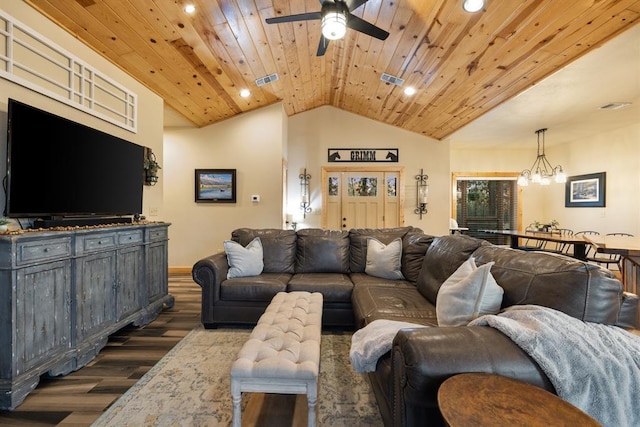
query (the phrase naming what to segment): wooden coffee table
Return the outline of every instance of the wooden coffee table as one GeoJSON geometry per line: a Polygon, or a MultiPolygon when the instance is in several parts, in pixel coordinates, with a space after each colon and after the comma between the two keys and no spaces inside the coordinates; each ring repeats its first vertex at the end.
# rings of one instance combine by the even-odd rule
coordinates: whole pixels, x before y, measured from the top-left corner
{"type": "Polygon", "coordinates": [[[514,426],[518,425],[531,427],[538,426],[601,426],[598,422],[574,406],[555,395],[541,388],[513,379],[493,374],[479,373],[466,373],[454,376],[444,381],[438,392],[438,403],[445,422],[451,427],[486,426],[514,426]]]}

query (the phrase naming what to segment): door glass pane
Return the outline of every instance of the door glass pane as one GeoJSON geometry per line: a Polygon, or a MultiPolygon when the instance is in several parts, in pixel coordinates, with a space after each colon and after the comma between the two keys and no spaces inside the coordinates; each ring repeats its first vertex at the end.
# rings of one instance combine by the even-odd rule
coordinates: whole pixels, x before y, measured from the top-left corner
{"type": "Polygon", "coordinates": [[[339,177],[334,176],[328,178],[328,196],[338,196],[339,182],[339,177]]]}
{"type": "Polygon", "coordinates": [[[397,181],[396,177],[387,177],[387,196],[392,197],[396,197],[397,193],[397,181]]]}
{"type": "Polygon", "coordinates": [[[347,183],[347,192],[349,197],[377,197],[377,185],[378,185],[376,177],[349,177],[347,183]]]}

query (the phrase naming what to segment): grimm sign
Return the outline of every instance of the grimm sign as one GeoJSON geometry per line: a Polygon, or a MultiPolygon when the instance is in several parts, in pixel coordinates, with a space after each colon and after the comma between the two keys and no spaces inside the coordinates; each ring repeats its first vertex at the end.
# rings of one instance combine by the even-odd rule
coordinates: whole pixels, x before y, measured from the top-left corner
{"type": "Polygon", "coordinates": [[[398,162],[398,149],[370,149],[366,148],[340,149],[330,148],[328,151],[328,162],[398,162]]]}

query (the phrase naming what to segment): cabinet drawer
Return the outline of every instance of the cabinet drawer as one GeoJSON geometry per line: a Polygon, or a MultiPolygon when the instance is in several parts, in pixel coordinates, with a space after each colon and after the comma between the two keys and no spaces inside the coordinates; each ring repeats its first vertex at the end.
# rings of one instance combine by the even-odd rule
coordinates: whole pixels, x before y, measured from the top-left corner
{"type": "Polygon", "coordinates": [[[17,245],[17,251],[16,264],[21,265],[34,262],[71,256],[71,239],[68,237],[56,239],[20,242],[17,245]]]}
{"type": "Polygon", "coordinates": [[[153,229],[149,231],[149,241],[158,241],[167,240],[167,229],[165,228],[162,228],[158,229],[153,229]]]}
{"type": "Polygon", "coordinates": [[[131,244],[135,243],[139,243],[143,241],[143,230],[136,230],[134,231],[122,232],[118,234],[118,244],[121,245],[131,244]]]}
{"type": "Polygon", "coordinates": [[[103,235],[88,236],[84,238],[83,243],[83,250],[89,252],[93,251],[106,249],[111,248],[116,246],[116,234],[101,234],[103,235]]]}

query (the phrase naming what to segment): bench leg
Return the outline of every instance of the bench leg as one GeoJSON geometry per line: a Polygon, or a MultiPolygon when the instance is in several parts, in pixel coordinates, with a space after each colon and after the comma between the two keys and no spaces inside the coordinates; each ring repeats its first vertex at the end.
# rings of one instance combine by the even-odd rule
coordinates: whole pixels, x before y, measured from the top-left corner
{"type": "Polygon", "coordinates": [[[241,393],[240,386],[232,377],[231,382],[231,391],[233,406],[233,427],[241,427],[241,399],[242,395],[241,393]]]}
{"type": "Polygon", "coordinates": [[[316,427],[316,415],[317,393],[317,381],[310,381],[307,386],[308,415],[308,427],[316,427]]]}

